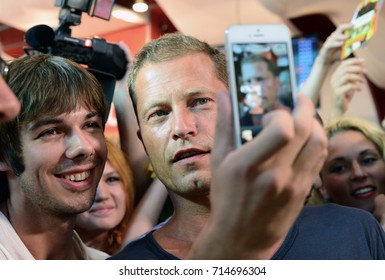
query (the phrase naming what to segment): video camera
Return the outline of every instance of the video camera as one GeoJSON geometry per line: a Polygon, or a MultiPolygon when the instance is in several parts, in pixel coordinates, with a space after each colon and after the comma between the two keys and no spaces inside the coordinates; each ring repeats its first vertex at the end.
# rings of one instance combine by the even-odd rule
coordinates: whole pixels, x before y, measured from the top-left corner
{"type": "Polygon", "coordinates": [[[55,0],[54,6],[60,6],[59,17],[59,26],[55,31],[50,27],[46,25],[37,25],[29,29],[25,35],[25,41],[31,48],[25,48],[27,55],[32,51],[37,51],[42,53],[46,53],[71,59],[80,64],[86,65],[90,68],[114,75],[117,80],[122,79],[127,69],[128,60],[125,53],[118,45],[109,43],[104,39],[95,37],[91,39],[83,39],[71,37],[71,31],[70,27],[80,25],[82,12],[86,12],[91,16],[95,16],[105,20],[109,20],[115,0],[55,0]]]}

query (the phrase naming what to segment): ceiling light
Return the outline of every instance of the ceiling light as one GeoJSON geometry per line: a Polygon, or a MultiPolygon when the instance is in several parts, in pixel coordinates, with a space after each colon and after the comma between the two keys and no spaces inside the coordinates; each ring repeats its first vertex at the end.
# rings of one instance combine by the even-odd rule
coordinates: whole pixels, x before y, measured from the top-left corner
{"type": "Polygon", "coordinates": [[[136,0],[132,7],[135,12],[142,13],[147,11],[148,9],[148,5],[143,1],[145,0],[136,0]]]}
{"type": "Polygon", "coordinates": [[[138,14],[132,11],[132,10],[120,8],[121,9],[116,9],[112,11],[112,16],[115,18],[128,22],[135,23],[139,23],[143,22],[143,18],[138,14]]]}

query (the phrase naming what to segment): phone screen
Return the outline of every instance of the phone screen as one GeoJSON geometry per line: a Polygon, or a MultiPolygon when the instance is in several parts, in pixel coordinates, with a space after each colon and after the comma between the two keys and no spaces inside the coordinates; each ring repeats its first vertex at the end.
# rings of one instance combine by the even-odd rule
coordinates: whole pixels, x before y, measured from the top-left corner
{"type": "Polygon", "coordinates": [[[251,141],[259,132],[262,128],[262,117],[266,113],[276,109],[282,109],[291,110],[294,105],[292,89],[295,87],[292,84],[289,51],[291,50],[288,45],[288,42],[274,42],[272,43],[232,43],[230,46],[232,54],[233,72],[235,75],[236,99],[238,107],[239,119],[239,130],[241,143],[251,141]]]}

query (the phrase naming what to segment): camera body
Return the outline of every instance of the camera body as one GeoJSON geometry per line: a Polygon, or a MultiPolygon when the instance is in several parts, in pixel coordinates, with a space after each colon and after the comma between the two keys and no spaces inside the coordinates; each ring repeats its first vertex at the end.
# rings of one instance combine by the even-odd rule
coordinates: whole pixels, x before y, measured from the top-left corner
{"type": "Polygon", "coordinates": [[[55,0],[55,6],[60,6],[59,17],[59,26],[55,31],[51,28],[45,25],[38,25],[33,27],[26,32],[25,40],[32,47],[24,49],[28,55],[30,51],[36,51],[46,53],[71,59],[80,64],[86,65],[91,68],[114,75],[117,80],[121,79],[126,72],[128,62],[126,54],[118,45],[109,43],[104,39],[95,37],[91,39],[84,39],[71,37],[71,26],[75,26],[80,25],[82,12],[86,12],[91,16],[95,16],[105,20],[109,20],[112,8],[114,4],[114,0],[106,0],[102,1],[94,0],[55,0]]]}
{"type": "Polygon", "coordinates": [[[68,36],[56,36],[53,44],[51,53],[54,55],[68,58],[77,62],[77,63],[86,65],[91,68],[106,72],[115,76],[119,80],[123,77],[127,69],[128,62],[125,53],[118,45],[109,43],[104,39],[100,38],[84,39],[75,38],[68,36]]]}

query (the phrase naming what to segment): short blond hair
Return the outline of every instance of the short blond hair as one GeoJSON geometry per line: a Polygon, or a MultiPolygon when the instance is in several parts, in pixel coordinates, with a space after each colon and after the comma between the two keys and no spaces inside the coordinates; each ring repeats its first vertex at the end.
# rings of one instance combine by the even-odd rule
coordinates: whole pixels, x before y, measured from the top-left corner
{"type": "Polygon", "coordinates": [[[385,161],[385,133],[382,127],[372,122],[367,121],[359,118],[354,118],[342,117],[333,121],[325,127],[325,131],[329,140],[335,135],[341,132],[346,131],[356,131],[361,133],[376,146],[381,156],[385,161]]]}

